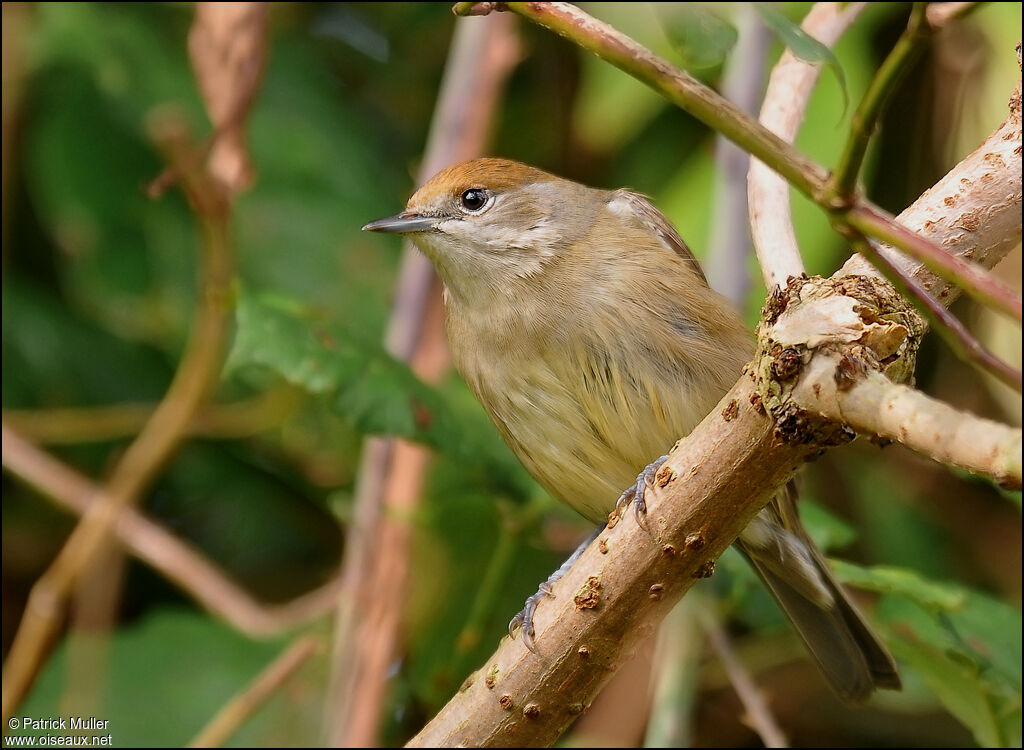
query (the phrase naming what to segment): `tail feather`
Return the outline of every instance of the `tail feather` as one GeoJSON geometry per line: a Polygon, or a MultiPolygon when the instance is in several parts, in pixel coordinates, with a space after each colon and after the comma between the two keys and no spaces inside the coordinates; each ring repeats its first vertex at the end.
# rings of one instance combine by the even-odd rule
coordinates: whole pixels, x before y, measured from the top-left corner
{"type": "Polygon", "coordinates": [[[795,507],[795,493],[791,485],[785,493],[780,493],[738,540],[737,545],[750,562],[791,621],[833,689],[844,699],[851,702],[863,702],[877,688],[900,689],[901,683],[894,660],[835,579],[829,566],[799,523],[795,507]]]}

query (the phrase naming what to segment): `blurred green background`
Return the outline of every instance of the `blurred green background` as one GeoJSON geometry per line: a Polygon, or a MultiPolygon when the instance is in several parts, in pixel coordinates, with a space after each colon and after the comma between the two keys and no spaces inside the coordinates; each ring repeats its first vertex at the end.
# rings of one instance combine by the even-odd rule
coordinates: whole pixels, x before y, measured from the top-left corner
{"type": "MultiPolygon", "coordinates": [[[[444,3],[294,3],[270,8],[269,63],[248,128],[257,181],[238,201],[233,216],[240,303],[235,345],[216,401],[244,403],[264,427],[190,439],[145,499],[144,510],[266,601],[286,601],[331,579],[340,563],[364,432],[393,432],[420,437],[436,448],[426,497],[414,519],[413,576],[381,742],[401,743],[427,721],[493,649],[509,618],[586,531],[586,523],[547,498],[510,456],[456,374],[435,389],[419,383],[381,352],[400,250],[397,240],[359,232],[366,221],[397,212],[413,189],[455,20],[444,3]],[[283,380],[298,355],[322,358],[326,381],[283,380]],[[424,431],[403,405],[415,396],[440,416],[424,431]],[[346,357],[332,357],[317,349],[326,336],[344,343],[346,357]],[[472,610],[479,638],[463,632],[472,610]]],[[[5,3],[3,10],[3,404],[5,420],[84,473],[102,478],[132,436],[82,435],[67,440],[32,432],[53,409],[94,406],[99,414],[160,400],[178,363],[193,308],[197,237],[194,216],[177,190],[151,201],[142,188],[165,168],[145,125],[155,111],[172,105],[200,135],[210,131],[186,55],[190,4],[5,3]]],[[[726,554],[699,601],[722,610],[736,648],[774,702],[778,720],[796,746],[1021,744],[1021,496],[946,469],[894,446],[882,450],[861,440],[819,460],[803,475],[808,524],[842,558],[866,567],[841,568],[844,577],[882,594],[873,610],[905,672],[905,692],[879,696],[861,713],[841,706],[828,692],[768,597],[736,556],[726,554]]],[[[714,135],[626,75],[541,29],[519,22],[522,55],[499,106],[490,151],[596,186],[629,186],[652,196],[702,259],[716,220],[746,221],[733,207],[714,207],[714,135]]],[[[110,719],[115,745],[181,745],[281,649],[286,640],[253,641],[217,622],[154,572],[130,560],[110,586],[120,590],[105,667],[83,673],[62,641],[18,715],[52,716],[88,694],[95,715],[110,719]]],[[[1021,29],[1021,4],[989,4],[943,32],[902,85],[869,156],[867,193],[897,213],[997,127],[1019,72],[1012,55],[1021,29]]],[[[797,144],[825,166],[836,160],[854,104],[907,21],[908,4],[873,3],[836,49],[851,105],[832,70],[824,71],[797,144]]],[[[3,480],[3,643],[6,656],[29,589],[59,549],[75,521],[5,473],[3,480]]],[[[321,658],[309,664],[231,739],[237,746],[318,744],[327,669],[321,658]]],[[[685,706],[687,742],[703,746],[757,745],[714,656],[699,659],[685,706]]],[[[960,363],[930,337],[921,354],[918,386],[972,412],[1019,425],[1021,401],[960,363]]],[[[694,17],[677,4],[599,4],[587,9],[679,64],[693,60],[694,17]]],[[[849,252],[817,208],[796,197],[797,232],[810,272],[830,274],[849,252]]],[[[991,345],[1020,362],[1019,331],[961,301],[954,309],[991,345]]],[[[705,50],[697,76],[716,84],[729,60],[705,50]]],[[[746,315],[753,325],[764,295],[753,260],[746,315]]],[[[594,725],[568,742],[619,745],[594,725]]],[[[742,11],[730,3],[704,6],[731,26],[742,11]]],[[[1020,249],[999,271],[1019,286],[1020,249]]],[[[773,39],[759,74],[765,78],[782,47],[773,39]]],[[[784,12],[799,20],[810,5],[785,3],[784,12]]],[[[329,638],[329,623],[310,626],[329,638]]]]}

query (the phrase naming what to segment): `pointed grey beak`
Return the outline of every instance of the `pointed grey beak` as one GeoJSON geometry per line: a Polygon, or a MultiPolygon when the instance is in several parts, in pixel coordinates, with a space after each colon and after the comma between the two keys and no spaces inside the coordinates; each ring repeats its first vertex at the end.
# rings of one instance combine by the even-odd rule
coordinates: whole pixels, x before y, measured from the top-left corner
{"type": "Polygon", "coordinates": [[[434,228],[438,220],[436,217],[423,216],[412,213],[403,213],[396,216],[379,219],[371,222],[362,227],[362,231],[368,231],[390,233],[406,233],[426,231],[434,228]]]}

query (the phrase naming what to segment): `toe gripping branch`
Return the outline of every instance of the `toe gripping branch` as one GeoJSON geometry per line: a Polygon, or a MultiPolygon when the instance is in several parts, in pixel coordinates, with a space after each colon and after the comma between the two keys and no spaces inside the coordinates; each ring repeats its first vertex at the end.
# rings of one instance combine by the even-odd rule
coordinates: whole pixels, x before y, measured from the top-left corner
{"type": "Polygon", "coordinates": [[[653,461],[638,475],[635,483],[620,495],[616,503],[616,513],[621,516],[629,505],[632,504],[634,516],[637,523],[643,529],[648,530],[647,519],[647,507],[645,495],[648,488],[654,487],[656,474],[670,457],[666,454],[653,461]]]}
{"type": "MultiPolygon", "coordinates": [[[[601,524],[585,539],[569,557],[548,579],[539,586],[539,590],[527,599],[523,609],[513,617],[509,624],[509,634],[513,639],[517,630],[521,631],[524,645],[532,652],[538,654],[535,639],[534,615],[539,604],[545,596],[553,596],[553,585],[562,578],[584,551],[597,537],[605,527],[601,524]]],[[[640,528],[648,529],[646,517],[647,511],[645,496],[647,489],[653,487],[657,472],[668,459],[668,455],[663,455],[648,465],[638,476],[634,484],[621,494],[616,503],[615,512],[621,516],[629,505],[632,505],[634,516],[640,528]]]]}

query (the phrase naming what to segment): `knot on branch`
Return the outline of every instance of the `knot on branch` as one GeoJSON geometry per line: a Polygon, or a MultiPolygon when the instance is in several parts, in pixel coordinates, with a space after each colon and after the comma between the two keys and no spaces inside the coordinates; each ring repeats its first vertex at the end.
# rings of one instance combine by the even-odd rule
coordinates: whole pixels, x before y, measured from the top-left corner
{"type": "Polygon", "coordinates": [[[813,383],[812,388],[819,388],[821,373],[812,379],[805,376],[810,368],[830,367],[835,388],[845,390],[872,371],[881,372],[896,383],[912,380],[917,349],[925,329],[923,321],[889,283],[875,277],[852,275],[829,279],[803,276],[789,278],[785,288],[778,288],[769,297],[763,309],[753,370],[761,405],[775,419],[775,436],[790,444],[813,444],[824,447],[842,444],[853,439],[854,433],[846,424],[803,408],[793,398],[794,391],[805,379],[813,383]]]}

